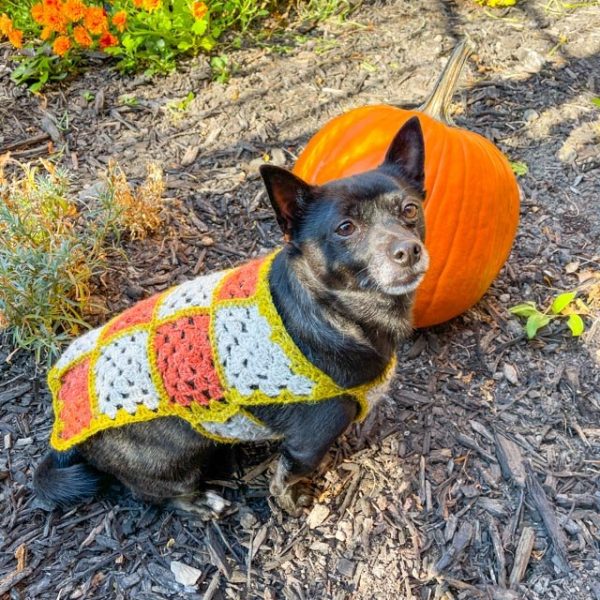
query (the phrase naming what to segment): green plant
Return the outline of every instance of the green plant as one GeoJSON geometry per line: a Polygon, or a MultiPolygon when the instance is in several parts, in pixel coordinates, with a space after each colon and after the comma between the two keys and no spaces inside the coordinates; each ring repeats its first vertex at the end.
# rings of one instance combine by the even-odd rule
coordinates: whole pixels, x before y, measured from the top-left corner
{"type": "Polygon", "coordinates": [[[527,164],[523,162],[515,161],[509,161],[512,171],[518,176],[524,176],[529,172],[529,168],[527,164]]]}
{"type": "Polygon", "coordinates": [[[139,100],[133,95],[123,94],[125,95],[120,96],[119,101],[123,104],[127,106],[134,107],[139,105],[139,100]]]}
{"type": "Polygon", "coordinates": [[[346,17],[352,11],[352,4],[347,0],[296,0],[295,5],[295,9],[298,15],[302,19],[312,21],[321,21],[336,16],[342,18],[346,17]]]}
{"type": "Polygon", "coordinates": [[[542,311],[538,309],[536,303],[531,301],[525,302],[509,308],[510,313],[526,319],[525,330],[529,339],[535,337],[538,331],[548,325],[552,320],[559,319],[565,320],[573,336],[579,336],[583,333],[585,326],[582,316],[588,314],[589,310],[585,303],[579,298],[577,298],[577,291],[568,291],[557,295],[546,309],[542,311]]]}
{"type": "Polygon", "coordinates": [[[87,326],[86,317],[100,309],[93,301],[92,280],[105,269],[107,250],[123,233],[132,238],[141,237],[158,226],[162,178],[159,170],[150,171],[146,183],[134,192],[129,189],[123,175],[112,166],[107,175],[106,183],[89,203],[83,206],[70,194],[68,173],[45,161],[39,166],[20,165],[15,162],[17,175],[7,179],[0,164],[0,329],[5,329],[13,346],[33,351],[38,361],[45,357],[49,360],[56,355],[62,344],[87,326]]]}
{"type": "Polygon", "coordinates": [[[105,48],[105,52],[118,58],[117,67],[126,72],[144,68],[148,74],[172,70],[175,65],[175,58],[182,53],[195,53],[212,50],[221,32],[219,25],[211,17],[212,9],[204,2],[191,2],[187,0],[141,0],[132,4],[132,0],[115,0],[112,4],[112,11],[121,12],[128,16],[125,28],[119,37],[119,43],[105,48]]]}
{"type": "MultiPolygon", "coordinates": [[[[171,71],[175,66],[178,55],[212,51],[219,40],[224,39],[223,45],[240,46],[243,38],[257,22],[270,15],[276,17],[268,23],[268,31],[275,29],[291,13],[303,19],[316,20],[328,18],[333,15],[344,16],[352,9],[348,0],[183,0],[35,0],[2,0],[0,16],[0,41],[5,36],[16,49],[24,48],[23,53],[14,53],[11,58],[18,63],[12,74],[13,80],[30,86],[31,91],[39,91],[47,82],[60,80],[76,71],[90,50],[102,51],[116,58],[118,68],[124,71],[145,70],[147,74],[171,71]]],[[[224,63],[216,61],[216,79],[226,81],[231,71],[224,63]]]]}
{"type": "Polygon", "coordinates": [[[186,96],[186,97],[180,100],[173,100],[166,103],[166,110],[174,112],[185,112],[189,107],[192,102],[195,98],[194,92],[190,91],[186,96]]]}
{"type": "Polygon", "coordinates": [[[224,55],[217,56],[213,56],[210,61],[210,63],[214,80],[220,83],[227,83],[231,75],[231,68],[229,63],[229,59],[224,55]]]}

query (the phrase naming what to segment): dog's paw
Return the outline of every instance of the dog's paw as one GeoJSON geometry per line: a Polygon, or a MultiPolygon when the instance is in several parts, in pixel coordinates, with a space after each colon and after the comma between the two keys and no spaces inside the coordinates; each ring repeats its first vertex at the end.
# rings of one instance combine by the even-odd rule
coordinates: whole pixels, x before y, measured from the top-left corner
{"type": "Polygon", "coordinates": [[[274,499],[281,509],[293,517],[300,517],[306,508],[311,506],[313,502],[313,497],[308,486],[301,483],[297,483],[289,487],[281,494],[274,494],[274,499]]]}
{"type": "Polygon", "coordinates": [[[198,516],[204,521],[208,521],[222,517],[227,511],[231,507],[231,503],[212,490],[208,490],[195,497],[176,498],[171,500],[171,505],[175,508],[198,516]]]}

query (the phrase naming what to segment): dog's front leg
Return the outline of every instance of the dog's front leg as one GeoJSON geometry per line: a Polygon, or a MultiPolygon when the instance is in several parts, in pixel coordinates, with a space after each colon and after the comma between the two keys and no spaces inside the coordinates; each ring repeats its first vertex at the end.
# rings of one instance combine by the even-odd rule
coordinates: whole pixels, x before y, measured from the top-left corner
{"type": "Polygon", "coordinates": [[[279,460],[270,484],[270,491],[280,506],[289,513],[296,516],[302,512],[302,508],[310,504],[311,498],[300,481],[316,469],[333,443],[348,427],[356,416],[357,403],[350,396],[342,396],[310,404],[301,403],[275,407],[266,407],[256,411],[257,415],[276,431],[282,434],[284,439],[279,460]]]}

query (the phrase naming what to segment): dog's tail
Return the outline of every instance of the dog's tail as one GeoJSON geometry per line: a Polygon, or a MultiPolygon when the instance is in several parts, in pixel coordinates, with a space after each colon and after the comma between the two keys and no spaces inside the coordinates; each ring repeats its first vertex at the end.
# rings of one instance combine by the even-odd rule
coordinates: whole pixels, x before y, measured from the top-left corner
{"type": "Polygon", "coordinates": [[[62,507],[66,507],[96,496],[101,490],[105,482],[105,476],[86,461],[75,448],[65,452],[50,450],[36,468],[33,479],[33,484],[36,495],[43,501],[49,504],[62,507]]]}

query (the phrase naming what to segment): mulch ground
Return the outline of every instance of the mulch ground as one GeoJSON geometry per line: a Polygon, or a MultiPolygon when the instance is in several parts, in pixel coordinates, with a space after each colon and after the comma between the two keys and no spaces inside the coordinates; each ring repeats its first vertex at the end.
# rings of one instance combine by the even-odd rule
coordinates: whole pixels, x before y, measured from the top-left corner
{"type": "Polygon", "coordinates": [[[526,163],[530,171],[520,179],[523,194],[521,227],[508,263],[484,299],[466,314],[445,325],[418,332],[399,349],[399,370],[391,395],[363,425],[350,431],[331,452],[315,480],[315,506],[301,519],[286,517],[268,498],[269,447],[238,451],[236,477],[213,485],[232,502],[232,512],[219,521],[201,522],[191,516],[143,504],[118,487],[110,496],[66,512],[42,510],[31,493],[32,470],[46,449],[52,414],[43,371],[30,357],[3,344],[0,353],[0,599],[102,598],[427,599],[600,599],[600,345],[597,338],[572,339],[563,323],[554,323],[531,342],[506,308],[528,299],[546,305],[558,290],[571,289],[600,268],[600,113],[590,100],[600,94],[600,10],[596,3],[566,13],[559,2],[525,1],[506,11],[485,10],[468,1],[448,2],[366,2],[347,22],[309,27],[230,54],[236,69],[226,84],[213,83],[204,57],[185,62],[178,73],[163,78],[121,77],[102,61],[73,81],[35,98],[10,83],[4,60],[0,60],[0,150],[26,161],[62,148],[64,164],[72,169],[77,189],[93,184],[112,157],[134,181],[143,177],[146,163],[154,159],[164,165],[168,186],[163,232],[155,238],[127,246],[128,262],[117,260],[97,289],[108,316],[146,295],[212,269],[225,267],[279,244],[279,235],[256,172],[266,153],[274,163],[290,166],[312,133],[342,110],[369,103],[418,104],[425,96],[457,38],[467,33],[477,48],[454,108],[456,121],[493,139],[512,160],[526,163]],[[172,107],[192,90],[196,97],[184,111],[172,107]],[[187,586],[181,584],[181,563],[193,568],[187,586]]]}

